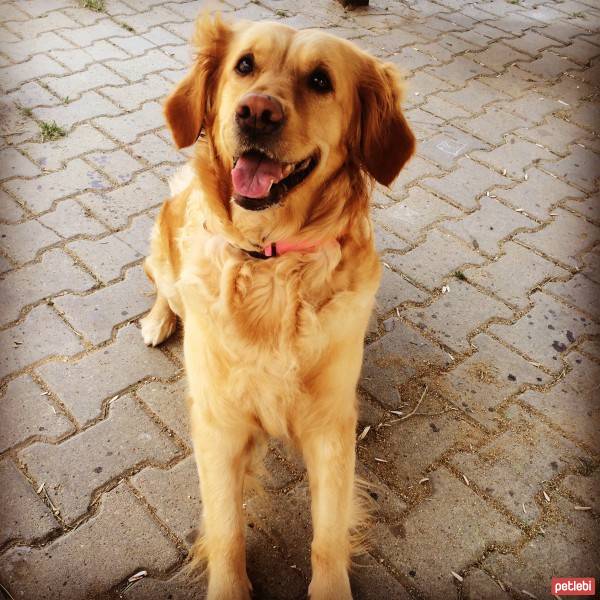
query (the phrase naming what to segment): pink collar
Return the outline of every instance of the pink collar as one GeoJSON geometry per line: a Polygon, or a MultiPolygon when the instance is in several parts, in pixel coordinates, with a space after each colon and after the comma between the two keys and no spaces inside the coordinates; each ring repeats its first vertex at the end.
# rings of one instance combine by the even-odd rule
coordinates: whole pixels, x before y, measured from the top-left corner
{"type": "Polygon", "coordinates": [[[283,241],[275,242],[265,246],[262,253],[255,251],[243,250],[252,257],[262,259],[278,257],[289,252],[308,252],[319,248],[335,240],[327,240],[325,241],[317,242],[299,241],[293,242],[283,241]]]}

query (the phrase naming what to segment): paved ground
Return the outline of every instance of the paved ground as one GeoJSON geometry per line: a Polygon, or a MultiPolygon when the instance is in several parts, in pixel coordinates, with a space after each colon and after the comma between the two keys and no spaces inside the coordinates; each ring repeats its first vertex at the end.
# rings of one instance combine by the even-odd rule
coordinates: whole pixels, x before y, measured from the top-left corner
{"type": "MultiPolygon", "coordinates": [[[[408,73],[407,116],[420,138],[419,152],[391,190],[378,191],[373,211],[385,267],[377,314],[369,333],[361,388],[360,469],[378,506],[370,554],[360,560],[353,576],[357,599],[549,598],[550,576],[600,576],[599,384],[600,380],[600,244],[598,104],[600,11],[596,0],[373,1],[371,9],[346,13],[334,0],[306,2],[287,0],[226,0],[221,9],[238,17],[277,19],[300,27],[323,26],[398,64],[408,73]]],[[[185,158],[172,149],[159,103],[190,61],[186,42],[199,2],[107,0],[104,13],[81,7],[73,0],[2,1],[0,35],[1,224],[0,407],[0,581],[15,599],[198,598],[201,586],[190,586],[181,568],[197,526],[200,503],[182,399],[184,388],[180,339],[154,350],[143,347],[137,322],[152,300],[140,266],[153,216],[167,192],[166,178],[185,158]],[[66,136],[43,143],[40,128],[55,121],[66,136]],[[143,569],[148,576],[128,587],[128,577],[143,569]]],[[[273,475],[268,496],[247,499],[250,572],[259,598],[302,599],[308,582],[309,526],[305,478],[299,460],[275,446],[267,459],[273,475]]]]}

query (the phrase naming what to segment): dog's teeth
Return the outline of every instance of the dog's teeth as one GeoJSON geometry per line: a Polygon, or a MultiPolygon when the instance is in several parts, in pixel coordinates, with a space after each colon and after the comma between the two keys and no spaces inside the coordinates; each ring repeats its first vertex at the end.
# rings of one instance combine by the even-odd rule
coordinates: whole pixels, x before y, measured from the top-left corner
{"type": "Polygon", "coordinates": [[[290,164],[288,164],[284,167],[283,172],[283,176],[286,177],[294,170],[294,165],[290,164]]]}
{"type": "Polygon", "coordinates": [[[299,163],[296,168],[299,170],[302,170],[309,166],[310,161],[310,158],[308,158],[299,163]]]}

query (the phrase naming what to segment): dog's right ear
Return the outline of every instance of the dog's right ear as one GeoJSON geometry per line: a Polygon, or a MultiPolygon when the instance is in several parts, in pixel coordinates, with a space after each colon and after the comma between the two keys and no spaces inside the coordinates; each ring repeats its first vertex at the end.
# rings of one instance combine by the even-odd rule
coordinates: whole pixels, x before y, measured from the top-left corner
{"type": "Polygon", "coordinates": [[[218,15],[213,18],[207,15],[198,18],[192,41],[196,55],[194,63],[189,73],[177,86],[167,99],[164,108],[166,120],[178,148],[183,148],[194,144],[199,136],[207,114],[212,104],[212,90],[220,64],[230,40],[232,33],[231,27],[222,21],[218,15]]]}

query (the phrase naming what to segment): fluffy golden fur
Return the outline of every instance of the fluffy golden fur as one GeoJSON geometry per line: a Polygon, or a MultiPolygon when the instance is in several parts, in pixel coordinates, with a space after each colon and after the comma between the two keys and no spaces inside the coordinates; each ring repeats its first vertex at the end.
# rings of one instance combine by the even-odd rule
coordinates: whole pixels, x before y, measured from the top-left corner
{"type": "Polygon", "coordinates": [[[191,71],[166,100],[165,115],[178,148],[196,143],[196,157],[172,182],[173,197],[165,202],[156,223],[145,270],[158,289],[155,305],[141,323],[145,342],[154,346],[172,334],[178,316],[184,324],[184,351],[189,390],[192,435],[202,488],[204,533],[200,547],[208,563],[208,598],[222,600],[249,599],[251,586],[246,575],[242,499],[245,478],[264,451],[268,436],[285,439],[301,451],[308,471],[312,503],[312,578],[308,592],[313,600],[343,600],[351,597],[348,573],[351,550],[351,531],[356,519],[355,467],[356,387],[362,363],[363,340],[381,274],[368,209],[373,180],[389,185],[414,151],[414,139],[400,109],[401,89],[395,68],[374,59],[347,42],[313,29],[299,32],[279,24],[226,23],[206,16],[198,20],[193,41],[197,54],[191,71]],[[319,161],[310,175],[284,197],[282,202],[264,210],[246,210],[232,200],[232,171],[240,143],[234,116],[240,98],[249,92],[266,93],[280,101],[287,119],[272,149],[282,162],[293,163],[315,155],[319,161]],[[255,259],[242,249],[261,251],[266,244],[282,240],[317,243],[313,251],[291,252],[266,260],[255,259]],[[330,93],[316,93],[306,82],[314,68],[327,69],[334,88],[330,93]],[[235,69],[241,56],[251,53],[256,69],[243,77],[235,69]]]}

